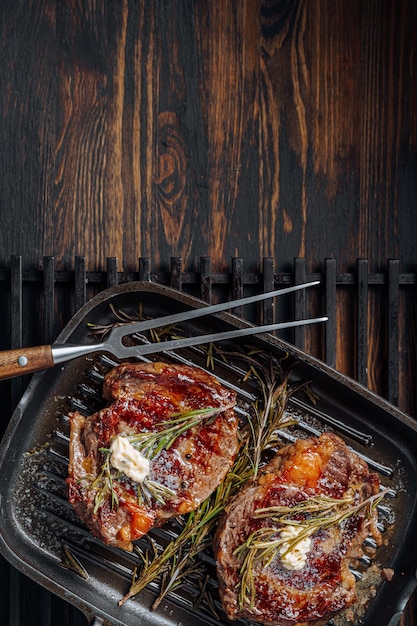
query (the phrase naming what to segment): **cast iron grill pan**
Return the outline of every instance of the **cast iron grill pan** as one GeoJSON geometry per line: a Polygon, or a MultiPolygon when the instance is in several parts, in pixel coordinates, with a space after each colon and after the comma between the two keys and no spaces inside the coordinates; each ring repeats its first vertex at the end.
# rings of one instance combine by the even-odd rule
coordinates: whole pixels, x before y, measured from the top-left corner
{"type": "MultiPolygon", "coordinates": [[[[164,600],[155,611],[150,608],[158,594],[156,582],[119,608],[118,602],[128,590],[134,568],[140,565],[139,557],[105,545],[93,537],[76,516],[66,498],[69,431],[67,412],[75,408],[87,415],[103,407],[101,389],[103,374],[118,363],[110,355],[96,355],[81,358],[34,376],[12,418],[0,448],[0,470],[2,478],[0,490],[0,548],[5,557],[19,570],[83,611],[89,620],[97,618],[124,625],[173,626],[231,624],[225,617],[216,593],[215,565],[210,554],[202,554],[207,574],[204,588],[214,602],[214,614],[201,590],[201,581],[192,578],[164,600]],[[64,546],[76,557],[89,575],[86,579],[63,566],[64,546]]],[[[412,533],[416,523],[416,499],[417,469],[414,457],[417,441],[417,428],[413,420],[374,394],[285,342],[270,336],[262,336],[245,342],[281,357],[288,354],[288,364],[296,361],[295,378],[308,381],[320,400],[313,406],[299,396],[289,401],[288,410],[298,418],[298,425],[282,433],[284,443],[330,430],[338,434],[379,473],[382,486],[391,490],[379,507],[379,524],[385,540],[372,561],[366,555],[353,570],[358,582],[361,623],[368,626],[397,624],[416,583],[417,554],[412,533]],[[380,568],[394,568],[395,574],[391,582],[382,581],[380,568]]],[[[111,308],[134,314],[140,309],[145,316],[156,317],[203,305],[198,300],[153,283],[130,283],[112,288],[100,294],[81,309],[60,335],[58,343],[94,343],[87,324],[109,324],[115,321],[111,308]]],[[[224,384],[238,390],[238,411],[244,417],[257,393],[251,383],[241,384],[245,371],[240,361],[228,360],[227,364],[217,359],[214,372],[224,384]]],[[[229,314],[220,314],[182,325],[182,333],[199,334],[242,327],[247,323],[229,314]]],[[[171,362],[187,363],[206,368],[206,354],[200,347],[153,357],[171,362]]],[[[152,531],[153,540],[162,547],[179,531],[173,520],[161,529],[152,531]]],[[[348,623],[343,613],[328,623],[338,626],[348,623]]],[[[229,342],[221,348],[234,350],[237,346],[229,342]]],[[[145,548],[148,540],[144,539],[138,543],[145,548]]],[[[240,626],[248,622],[234,622],[240,626]]]]}

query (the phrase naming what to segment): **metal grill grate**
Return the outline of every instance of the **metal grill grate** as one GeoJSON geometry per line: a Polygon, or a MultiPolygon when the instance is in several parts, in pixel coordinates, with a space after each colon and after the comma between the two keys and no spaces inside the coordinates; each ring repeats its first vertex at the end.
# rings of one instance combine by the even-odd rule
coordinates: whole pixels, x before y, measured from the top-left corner
{"type": "MultiPolygon", "coordinates": [[[[96,292],[120,283],[135,281],[151,281],[191,293],[207,302],[212,302],[214,298],[232,299],[242,297],[246,290],[266,291],[311,280],[321,280],[323,292],[322,313],[329,317],[325,333],[324,347],[319,357],[331,366],[336,366],[337,310],[337,297],[340,290],[348,288],[355,300],[353,314],[356,328],[355,351],[354,377],[361,383],[367,385],[367,373],[369,318],[368,313],[371,289],[377,289],[384,297],[385,319],[380,319],[381,330],[387,338],[386,388],[382,394],[391,402],[397,405],[399,394],[399,373],[400,335],[399,314],[401,292],[417,284],[417,275],[413,273],[401,274],[398,259],[388,260],[386,273],[369,273],[367,259],[357,259],[355,271],[351,273],[338,273],[336,259],[324,259],[321,272],[308,273],[305,259],[295,259],[293,272],[276,272],[274,258],[264,258],[261,272],[245,272],[243,258],[232,258],[230,272],[212,272],[211,258],[201,257],[199,273],[182,271],[182,258],[172,257],[169,271],[152,271],[147,257],[139,259],[137,272],[120,272],[117,258],[108,258],[106,272],[87,272],[85,257],[76,257],[73,271],[56,271],[54,257],[43,257],[42,269],[23,270],[22,256],[12,256],[9,269],[0,269],[0,288],[3,294],[3,335],[0,339],[0,348],[13,348],[40,343],[51,343],[73,314],[96,292]],[[34,301],[38,304],[37,312],[32,310],[34,301]]],[[[299,292],[294,297],[292,313],[297,320],[308,314],[305,292],[299,292]]],[[[273,301],[264,301],[262,314],[265,323],[271,323],[275,316],[273,301]]],[[[294,331],[291,343],[305,350],[305,329],[301,327],[294,331]]],[[[21,395],[22,384],[13,383],[12,406],[21,395]]],[[[245,318],[247,311],[236,311],[245,318]]],[[[256,323],[260,319],[250,319],[256,323]]]]}

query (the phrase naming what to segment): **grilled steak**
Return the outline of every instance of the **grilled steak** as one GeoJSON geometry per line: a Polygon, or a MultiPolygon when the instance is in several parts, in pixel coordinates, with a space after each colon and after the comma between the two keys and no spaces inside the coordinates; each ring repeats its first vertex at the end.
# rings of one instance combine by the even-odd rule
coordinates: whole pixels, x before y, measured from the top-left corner
{"type": "Polygon", "coordinates": [[[215,377],[198,368],[160,363],[135,364],[127,363],[114,368],[106,375],[102,395],[110,402],[109,406],[88,417],[77,412],[71,413],[70,454],[68,482],[68,496],[78,515],[87,525],[93,534],[106,543],[130,550],[132,546],[131,542],[172,517],[192,511],[218,486],[231,466],[238,448],[237,430],[238,422],[234,411],[235,393],[224,388],[215,377]]]}
{"type": "Polygon", "coordinates": [[[378,537],[375,508],[356,506],[380,492],[378,476],[369,472],[367,464],[348,448],[340,438],[332,434],[324,434],[318,438],[300,440],[281,449],[269,464],[260,471],[258,478],[245,486],[230,504],[216,534],[214,543],[220,594],[228,619],[244,618],[270,626],[303,626],[324,623],[332,616],[355,601],[355,579],[349,568],[350,559],[361,556],[363,540],[371,533],[378,537]],[[311,512],[311,504],[320,503],[322,518],[325,504],[330,507],[326,514],[341,512],[344,506],[351,509],[345,521],[324,525],[317,525],[319,512],[311,512]],[[266,547],[265,540],[274,542],[269,558],[255,546],[254,538],[261,540],[261,547],[266,547]],[[311,528],[312,534],[296,541],[301,528],[311,528]],[[273,512],[270,507],[284,507],[273,512]],[[284,512],[285,518],[277,519],[284,512]]]}

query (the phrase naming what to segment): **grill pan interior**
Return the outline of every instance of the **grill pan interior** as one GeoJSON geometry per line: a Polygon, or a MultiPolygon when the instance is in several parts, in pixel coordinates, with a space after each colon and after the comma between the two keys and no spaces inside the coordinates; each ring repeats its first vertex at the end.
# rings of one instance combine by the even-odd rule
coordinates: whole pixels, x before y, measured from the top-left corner
{"type": "MultiPolygon", "coordinates": [[[[156,610],[149,610],[158,592],[152,585],[120,608],[117,604],[129,587],[134,567],[141,565],[137,557],[103,545],[86,531],[67,502],[65,482],[68,456],[68,410],[78,408],[81,412],[90,413],[103,406],[100,394],[103,373],[117,363],[109,354],[84,357],[34,376],[11,420],[0,449],[0,538],[0,551],[18,569],[45,587],[81,609],[89,619],[99,617],[115,624],[156,626],[228,624],[217,599],[214,565],[209,554],[204,556],[208,578],[207,589],[215,600],[218,619],[201,599],[199,584],[191,580],[165,599],[156,610]],[[78,558],[88,574],[87,580],[62,566],[64,545],[78,558]]],[[[374,562],[362,560],[355,571],[360,591],[360,601],[367,599],[361,623],[369,626],[397,624],[406,603],[416,584],[417,553],[413,536],[416,520],[417,467],[415,459],[417,428],[413,420],[353,381],[279,339],[264,335],[244,342],[280,356],[288,355],[288,363],[297,362],[293,375],[298,379],[311,381],[311,387],[319,399],[313,407],[303,396],[290,400],[288,408],[298,419],[298,425],[283,433],[283,441],[318,434],[326,430],[333,430],[368,461],[371,469],[378,472],[383,486],[390,489],[390,496],[384,499],[380,507],[380,523],[385,543],[378,549],[374,562]],[[395,574],[391,583],[381,580],[379,568],[394,568],[395,574]]],[[[94,343],[87,323],[106,325],[115,321],[111,308],[135,314],[140,307],[144,316],[156,317],[203,305],[191,297],[153,283],[131,283],[107,289],[81,309],[60,335],[57,343],[94,343]]],[[[231,360],[229,364],[216,363],[214,372],[225,384],[234,386],[239,391],[239,407],[243,413],[257,395],[250,383],[241,384],[245,371],[241,363],[231,360]]],[[[187,334],[199,334],[245,326],[246,322],[228,314],[219,314],[183,324],[182,331],[187,334]]],[[[195,348],[175,354],[158,355],[156,359],[192,363],[205,368],[206,356],[203,350],[195,348]]],[[[177,532],[174,522],[152,533],[156,541],[162,546],[177,532]]],[[[343,615],[328,623],[337,626],[348,623],[343,615]]]]}

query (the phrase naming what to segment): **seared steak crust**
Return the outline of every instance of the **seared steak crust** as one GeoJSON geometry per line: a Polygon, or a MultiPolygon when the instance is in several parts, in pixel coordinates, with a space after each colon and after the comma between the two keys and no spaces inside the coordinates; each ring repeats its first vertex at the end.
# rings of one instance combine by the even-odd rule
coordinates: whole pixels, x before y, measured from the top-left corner
{"type": "Polygon", "coordinates": [[[160,363],[125,363],[111,370],[105,377],[102,395],[110,402],[109,406],[86,418],[77,412],[71,413],[70,456],[68,482],[69,500],[93,534],[107,543],[131,550],[131,542],[146,533],[151,527],[163,524],[169,518],[192,511],[218,486],[231,466],[238,448],[237,430],[238,422],[234,411],[235,393],[224,388],[215,377],[198,368],[160,363]],[[150,459],[149,479],[168,489],[161,501],[150,495],[145,499],[138,497],[138,484],[118,470],[111,468],[112,491],[98,492],[103,469],[104,450],[108,450],[117,436],[132,436],[138,433],[162,431],[166,422],[176,416],[208,407],[216,409],[213,416],[200,422],[179,436],[168,450],[164,448],[150,459]]]}
{"type": "Polygon", "coordinates": [[[366,463],[350,450],[340,438],[332,434],[325,434],[320,437],[300,440],[281,449],[269,464],[262,469],[257,480],[246,485],[229,505],[216,534],[214,544],[220,594],[228,619],[246,618],[269,626],[302,626],[323,624],[335,613],[352,604],[355,599],[355,578],[349,570],[350,559],[361,555],[363,542],[372,530],[376,534],[376,514],[372,513],[370,518],[363,512],[354,515],[341,524],[318,530],[312,537],[304,566],[299,570],[286,568],[277,549],[271,563],[265,567],[258,561],[253,562],[252,578],[255,588],[253,603],[243,602],[239,595],[242,560],[241,554],[234,552],[259,528],[276,528],[279,537],[284,524],[268,518],[253,517],[257,509],[275,506],[291,507],[314,496],[322,495],[340,499],[347,494],[354,494],[356,504],[379,492],[379,481],[377,476],[369,471],[366,463]]]}

